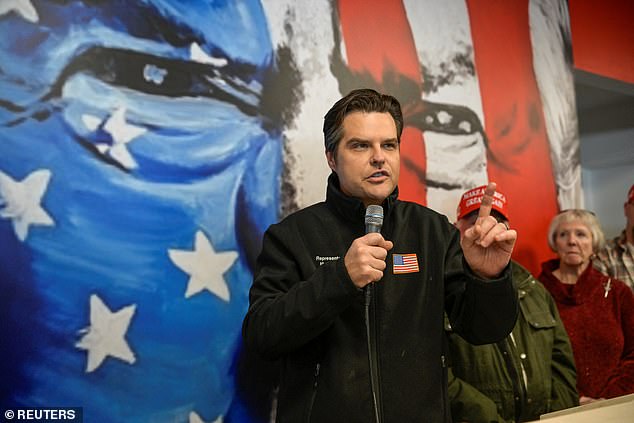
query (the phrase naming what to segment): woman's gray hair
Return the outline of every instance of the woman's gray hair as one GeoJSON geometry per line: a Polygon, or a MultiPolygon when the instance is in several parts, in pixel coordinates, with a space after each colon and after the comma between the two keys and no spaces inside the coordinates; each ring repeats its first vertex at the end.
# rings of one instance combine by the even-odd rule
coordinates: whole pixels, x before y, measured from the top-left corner
{"type": "Polygon", "coordinates": [[[588,228],[592,236],[592,241],[593,253],[597,253],[605,244],[605,237],[598,220],[595,214],[589,211],[581,209],[569,209],[561,212],[554,217],[551,222],[548,231],[548,241],[550,248],[554,251],[556,251],[555,240],[558,228],[561,224],[573,221],[578,221],[588,228]]]}

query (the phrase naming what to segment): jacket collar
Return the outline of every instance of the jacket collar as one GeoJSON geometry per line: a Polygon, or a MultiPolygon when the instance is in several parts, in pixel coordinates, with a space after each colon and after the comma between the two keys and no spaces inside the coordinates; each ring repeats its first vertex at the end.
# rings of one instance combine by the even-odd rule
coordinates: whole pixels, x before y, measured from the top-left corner
{"type": "Polygon", "coordinates": [[[512,280],[517,286],[519,298],[521,299],[528,293],[533,289],[535,283],[535,279],[530,272],[517,262],[512,259],[512,280]]]}
{"type": "Polygon", "coordinates": [[[553,259],[546,262],[542,263],[542,272],[539,278],[547,288],[555,300],[558,302],[571,305],[581,304],[592,295],[599,295],[603,293],[602,283],[609,278],[593,268],[592,264],[588,265],[587,267],[579,276],[576,284],[572,285],[563,284],[553,273],[559,266],[559,259],[553,259]]]}
{"type": "MultiPolygon", "coordinates": [[[[357,198],[348,196],[341,191],[338,177],[336,173],[332,172],[328,179],[326,198],[326,204],[336,213],[346,220],[355,223],[359,222],[363,223],[365,216],[365,207],[362,201],[357,198]]],[[[398,187],[396,187],[392,193],[385,199],[382,205],[385,218],[389,217],[398,197],[398,187]]]]}

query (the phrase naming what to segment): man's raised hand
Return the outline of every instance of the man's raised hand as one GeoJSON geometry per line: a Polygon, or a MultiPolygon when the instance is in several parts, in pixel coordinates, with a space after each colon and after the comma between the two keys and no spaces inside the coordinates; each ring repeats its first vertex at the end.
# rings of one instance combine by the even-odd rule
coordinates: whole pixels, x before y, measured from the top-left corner
{"type": "Polygon", "coordinates": [[[479,276],[487,279],[497,277],[510,261],[517,234],[515,230],[509,229],[505,223],[498,223],[496,219],[491,216],[491,212],[496,186],[495,182],[490,182],[487,186],[484,193],[476,222],[473,226],[465,231],[461,243],[465,258],[473,272],[479,276]]]}

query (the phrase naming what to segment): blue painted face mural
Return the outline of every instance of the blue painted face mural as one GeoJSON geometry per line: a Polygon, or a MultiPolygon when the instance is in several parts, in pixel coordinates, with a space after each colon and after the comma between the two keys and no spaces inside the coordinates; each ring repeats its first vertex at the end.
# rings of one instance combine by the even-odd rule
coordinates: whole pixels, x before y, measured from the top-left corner
{"type": "Polygon", "coordinates": [[[144,2],[50,1],[4,1],[0,7],[0,225],[1,403],[5,407],[84,406],[85,421],[248,421],[249,413],[236,394],[241,321],[247,307],[252,267],[264,229],[278,218],[282,156],[280,108],[265,107],[267,82],[276,79],[276,58],[268,36],[267,24],[258,2],[148,1],[144,2]]]}

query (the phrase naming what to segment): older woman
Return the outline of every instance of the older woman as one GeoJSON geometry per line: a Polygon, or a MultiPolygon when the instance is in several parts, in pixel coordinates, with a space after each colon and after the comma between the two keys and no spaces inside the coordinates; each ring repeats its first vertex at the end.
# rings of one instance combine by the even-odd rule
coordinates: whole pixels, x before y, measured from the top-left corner
{"type": "Polygon", "coordinates": [[[577,385],[581,404],[602,398],[616,397],[634,392],[634,294],[624,282],[607,276],[595,270],[591,264],[591,258],[604,242],[604,237],[597,219],[592,213],[584,210],[566,210],[555,216],[550,225],[548,236],[549,245],[560,257],[543,263],[539,279],[554,297],[562,320],[570,338],[577,369],[577,385]]]}

